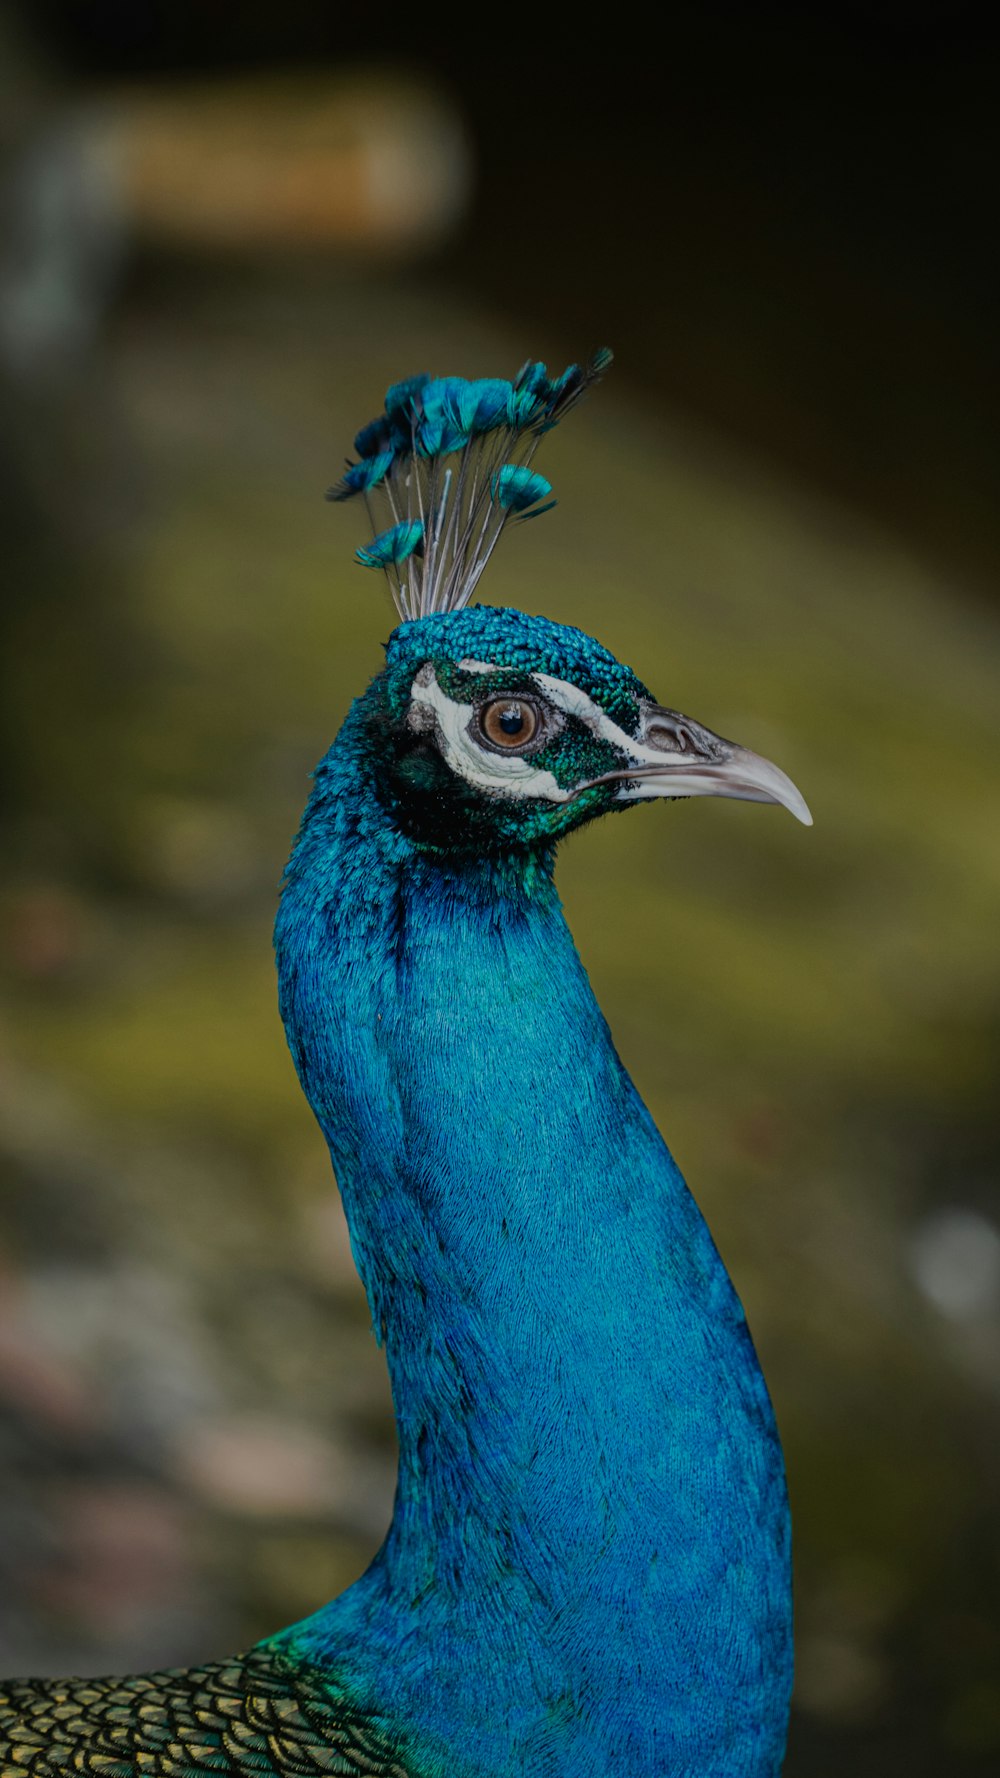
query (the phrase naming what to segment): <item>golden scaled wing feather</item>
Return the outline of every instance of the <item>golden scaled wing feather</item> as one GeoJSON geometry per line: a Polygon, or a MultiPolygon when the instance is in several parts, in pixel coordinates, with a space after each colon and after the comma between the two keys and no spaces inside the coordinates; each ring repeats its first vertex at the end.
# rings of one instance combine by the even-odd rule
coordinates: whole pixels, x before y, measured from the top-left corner
{"type": "Polygon", "coordinates": [[[350,1774],[354,1778],[415,1778],[383,1733],[370,1721],[337,1701],[319,1679],[265,1648],[202,1667],[117,1679],[23,1680],[0,1685],[0,1773],[3,1778],[57,1778],[79,1773],[91,1778],[277,1778],[313,1778],[325,1774],[350,1774]]]}

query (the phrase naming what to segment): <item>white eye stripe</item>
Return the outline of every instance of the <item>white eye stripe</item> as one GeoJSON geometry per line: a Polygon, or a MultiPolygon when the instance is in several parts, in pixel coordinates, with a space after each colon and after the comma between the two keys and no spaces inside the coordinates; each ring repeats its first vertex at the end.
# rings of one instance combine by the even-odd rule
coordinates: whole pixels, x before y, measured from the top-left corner
{"type": "Polygon", "coordinates": [[[543,673],[533,673],[532,678],[549,700],[565,713],[578,718],[597,736],[609,742],[629,757],[642,757],[646,750],[631,736],[617,726],[602,708],[577,686],[543,673]]]}
{"type": "MultiPolygon", "coordinates": [[[[678,758],[687,760],[688,756],[682,748],[673,749],[662,746],[651,746],[622,730],[599,705],[577,686],[542,673],[536,673],[531,676],[549,700],[568,715],[576,716],[598,737],[610,743],[630,762],[662,766],[665,760],[669,761],[675,751],[678,758]]],[[[619,795],[631,794],[621,791],[619,795]]]]}
{"type": "Polygon", "coordinates": [[[432,712],[444,756],[451,769],[476,787],[515,798],[540,798],[554,802],[566,802],[573,792],[562,789],[549,771],[532,766],[530,762],[518,756],[489,751],[479,745],[474,734],[474,705],[454,701],[443,692],[431,668],[427,665],[417,676],[411,689],[411,702],[432,712]]]}

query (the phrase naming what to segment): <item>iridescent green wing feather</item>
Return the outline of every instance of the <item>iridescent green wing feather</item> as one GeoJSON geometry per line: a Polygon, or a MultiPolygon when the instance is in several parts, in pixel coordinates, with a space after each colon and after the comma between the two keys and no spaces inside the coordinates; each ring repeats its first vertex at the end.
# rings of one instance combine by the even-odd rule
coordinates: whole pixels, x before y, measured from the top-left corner
{"type": "Polygon", "coordinates": [[[315,1778],[319,1774],[349,1774],[372,1778],[415,1778],[395,1748],[372,1722],[336,1701],[317,1677],[268,1650],[257,1649],[244,1656],[196,1668],[119,1679],[26,1680],[0,1685],[0,1773],[3,1778],[54,1778],[58,1774],[87,1774],[97,1778],[207,1778],[214,1773],[246,1778],[315,1778]]]}

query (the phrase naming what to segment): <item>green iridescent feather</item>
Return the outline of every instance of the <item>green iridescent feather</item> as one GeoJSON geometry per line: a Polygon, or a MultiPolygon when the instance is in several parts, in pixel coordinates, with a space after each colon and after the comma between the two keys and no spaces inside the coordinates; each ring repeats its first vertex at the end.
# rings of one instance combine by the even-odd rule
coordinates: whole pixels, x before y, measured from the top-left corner
{"type": "Polygon", "coordinates": [[[214,1773],[239,1778],[314,1778],[321,1774],[353,1774],[357,1778],[417,1778],[417,1770],[372,1720],[354,1711],[310,1668],[292,1664],[276,1651],[261,1646],[240,1657],[199,1667],[124,1678],[22,1680],[0,1687],[0,1773],[3,1778],[55,1778],[55,1774],[78,1773],[100,1778],[204,1778],[214,1773]]]}

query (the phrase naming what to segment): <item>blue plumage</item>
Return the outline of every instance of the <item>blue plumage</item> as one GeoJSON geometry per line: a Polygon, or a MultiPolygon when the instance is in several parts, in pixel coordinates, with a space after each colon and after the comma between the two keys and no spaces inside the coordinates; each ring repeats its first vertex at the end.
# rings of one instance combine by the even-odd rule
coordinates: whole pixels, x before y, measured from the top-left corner
{"type": "Polygon", "coordinates": [[[553,379],[542,362],[528,361],[514,379],[413,376],[389,387],[384,412],[361,429],[354,440],[357,457],[327,496],[337,502],[363,495],[377,535],[355,553],[361,564],[385,568],[400,617],[414,618],[467,605],[508,519],[538,517],[557,503],[540,504],[552,486],[528,466],[539,443],[611,365],[611,353],[601,348],[584,367],[575,364],[553,379]],[[411,542],[419,525],[420,550],[411,542]]]}
{"type": "Polygon", "coordinates": [[[369,544],[356,550],[357,560],[364,566],[383,568],[403,562],[423,547],[423,525],[419,522],[401,522],[373,538],[369,544]]]}
{"type": "Polygon", "coordinates": [[[399,1431],[400,1471],[393,1527],[370,1569],[346,1594],[277,1639],[282,1650],[328,1671],[353,1705],[400,1735],[413,1771],[457,1778],[518,1774],[637,1778],[773,1778],[781,1766],[791,1675],[789,1522],[779,1438],[742,1310],[697,1207],[618,1057],[561,913],[552,875],[556,838],[653,783],[641,759],[659,754],[657,786],[688,783],[692,757],[720,794],[759,794],[770,770],[728,743],[659,708],[632,673],[583,633],[515,612],[477,608],[407,622],[389,640],[385,670],[356,704],[320,768],[290,864],[276,931],[282,1012],[301,1081],[329,1145],[377,1335],[385,1344],[399,1431]]]}
{"type": "MultiPolygon", "coordinates": [[[[551,493],[551,483],[542,475],[524,466],[506,464],[491,478],[491,489],[494,500],[505,509],[524,515],[551,493]]],[[[549,507],[554,506],[556,501],[548,502],[549,507]]]]}
{"type": "Polygon", "coordinates": [[[391,449],[370,454],[363,454],[359,463],[347,467],[340,486],[342,497],[346,498],[358,493],[365,493],[380,483],[391,468],[394,460],[394,455],[391,449]]]}

